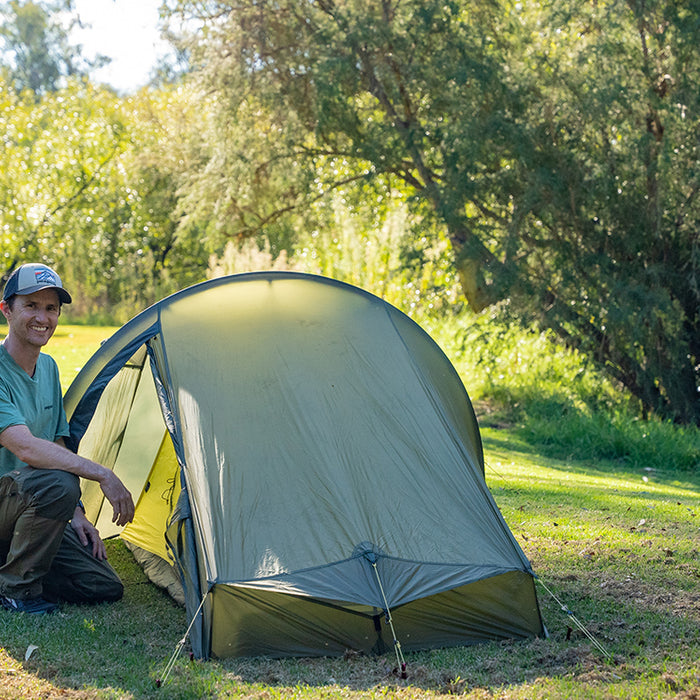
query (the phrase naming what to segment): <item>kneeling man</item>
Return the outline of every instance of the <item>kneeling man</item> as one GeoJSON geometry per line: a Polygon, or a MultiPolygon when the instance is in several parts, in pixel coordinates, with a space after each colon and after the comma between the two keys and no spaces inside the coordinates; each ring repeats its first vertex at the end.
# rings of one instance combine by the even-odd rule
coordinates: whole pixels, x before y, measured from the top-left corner
{"type": "Polygon", "coordinates": [[[112,471],[67,449],[63,441],[69,431],[63,405],[58,369],[53,359],[40,351],[55,332],[62,305],[73,301],[55,271],[42,264],[30,263],[18,267],[6,282],[0,308],[8,323],[8,333],[0,348],[0,602],[6,610],[41,614],[55,611],[59,600],[77,603],[88,603],[119,600],[124,587],[107,560],[105,548],[97,530],[86,518],[80,502],[80,478],[97,481],[113,509],[113,521],[122,526],[134,519],[134,504],[131,494],[112,471]]]}

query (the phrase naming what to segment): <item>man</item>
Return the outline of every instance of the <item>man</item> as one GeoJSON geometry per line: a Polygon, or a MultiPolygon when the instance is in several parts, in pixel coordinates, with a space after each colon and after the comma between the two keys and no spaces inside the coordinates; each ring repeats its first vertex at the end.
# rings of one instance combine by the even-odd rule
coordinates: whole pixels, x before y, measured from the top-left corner
{"type": "Polygon", "coordinates": [[[6,282],[0,308],[8,323],[8,333],[0,348],[0,602],[7,610],[41,614],[56,611],[58,599],[76,603],[119,600],[123,592],[121,581],[106,560],[106,550],[97,530],[86,518],[80,502],[80,478],[97,481],[113,509],[113,521],[122,526],[133,520],[134,506],[131,494],[111,470],[71,452],[64,445],[63,438],[69,435],[56,362],[40,351],[55,332],[62,305],[73,301],[55,271],[45,265],[32,263],[19,266],[6,282]]]}

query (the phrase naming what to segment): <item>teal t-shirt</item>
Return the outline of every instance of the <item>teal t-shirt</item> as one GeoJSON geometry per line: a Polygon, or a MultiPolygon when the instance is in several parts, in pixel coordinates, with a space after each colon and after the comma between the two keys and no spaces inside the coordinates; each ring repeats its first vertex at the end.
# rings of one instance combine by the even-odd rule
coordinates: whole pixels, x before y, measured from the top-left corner
{"type": "MultiPolygon", "coordinates": [[[[26,425],[34,436],[54,442],[57,438],[69,436],[69,429],[64,410],[58,368],[53,358],[43,353],[39,355],[34,376],[30,377],[15,362],[4,347],[0,343],[0,433],[12,425],[26,425]]],[[[0,476],[26,465],[6,448],[0,446],[0,476]]]]}

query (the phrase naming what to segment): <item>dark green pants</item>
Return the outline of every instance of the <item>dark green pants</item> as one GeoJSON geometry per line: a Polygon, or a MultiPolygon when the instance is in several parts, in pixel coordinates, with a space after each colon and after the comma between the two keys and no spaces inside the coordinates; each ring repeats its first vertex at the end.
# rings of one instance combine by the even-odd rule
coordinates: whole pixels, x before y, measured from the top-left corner
{"type": "Polygon", "coordinates": [[[69,523],[80,495],[79,479],[74,475],[58,470],[33,469],[28,467],[0,477],[0,594],[17,599],[28,599],[42,596],[51,600],[64,600],[76,603],[88,603],[117,600],[122,597],[123,587],[115,571],[106,561],[100,561],[93,557],[90,545],[84,548],[69,523]]]}

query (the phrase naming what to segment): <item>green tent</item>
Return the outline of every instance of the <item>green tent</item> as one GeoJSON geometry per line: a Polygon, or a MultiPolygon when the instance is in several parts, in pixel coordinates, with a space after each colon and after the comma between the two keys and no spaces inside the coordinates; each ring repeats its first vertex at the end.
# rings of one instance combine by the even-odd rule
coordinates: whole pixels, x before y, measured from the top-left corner
{"type": "Polygon", "coordinates": [[[424,331],[403,313],[375,296],[338,281],[298,273],[272,272],[237,275],[205,282],[168,297],[132,319],[97,351],[70,386],[65,398],[73,449],[115,470],[138,500],[135,521],[119,533],[110,520],[111,509],[94,483],[85,484],[83,501],[104,537],[119,534],[137,552],[176,572],[191,625],[190,640],[196,656],[295,655],[341,655],[348,650],[381,653],[393,647],[412,650],[474,643],[489,639],[520,639],[544,634],[530,564],[506,525],[486,485],[479,429],[467,393],[448,359],[424,331]]]}

